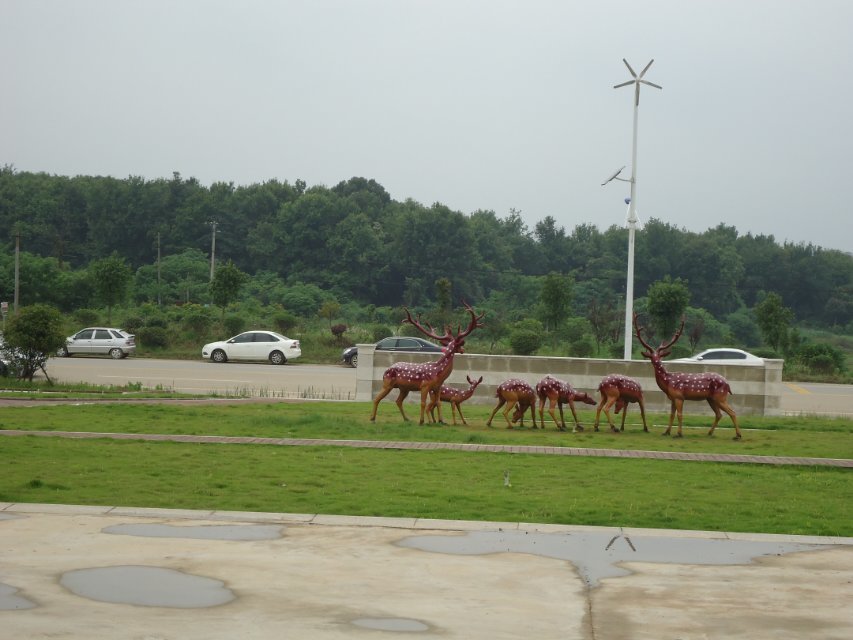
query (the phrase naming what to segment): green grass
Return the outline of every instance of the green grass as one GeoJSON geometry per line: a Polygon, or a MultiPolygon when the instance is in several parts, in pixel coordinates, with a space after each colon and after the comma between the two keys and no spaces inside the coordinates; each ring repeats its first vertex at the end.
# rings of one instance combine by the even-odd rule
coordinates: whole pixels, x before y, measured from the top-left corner
{"type": "MultiPolygon", "coordinates": [[[[307,447],[65,439],[32,437],[0,437],[0,502],[34,502],[483,520],[853,536],[853,476],[849,469],[812,467],[442,451],[378,450],[313,446],[307,447]],[[510,472],[511,487],[504,486],[504,471],[510,472]]],[[[368,422],[370,403],[340,402],[284,402],[188,406],[98,404],[74,406],[5,407],[0,410],[0,429],[352,439],[369,439],[555,445],[581,447],[853,458],[853,421],[812,418],[743,418],[744,441],[733,441],[730,426],[719,427],[715,438],[706,437],[708,416],[692,416],[681,440],[662,436],[660,423],[648,435],[632,424],[625,433],[557,433],[551,422],[544,431],[484,427],[489,407],[466,407],[470,427],[403,424],[393,405],[382,405],[376,425],[368,422]]],[[[582,419],[591,424],[592,413],[582,412],[582,419]]]]}

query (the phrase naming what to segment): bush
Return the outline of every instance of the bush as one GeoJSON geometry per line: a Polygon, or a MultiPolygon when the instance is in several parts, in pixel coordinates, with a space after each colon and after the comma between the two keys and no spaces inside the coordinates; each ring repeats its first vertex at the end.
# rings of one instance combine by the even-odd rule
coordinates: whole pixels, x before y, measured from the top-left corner
{"type": "Polygon", "coordinates": [[[183,323],[186,328],[199,335],[206,333],[212,323],[212,318],[209,312],[204,308],[198,305],[193,305],[184,306],[184,312],[183,323]]]}
{"type": "Polygon", "coordinates": [[[574,357],[578,357],[587,358],[592,357],[595,352],[595,345],[593,341],[590,337],[586,336],[571,343],[570,354],[574,357]]]}
{"type": "Polygon", "coordinates": [[[75,321],[78,325],[89,326],[100,324],[100,316],[97,311],[90,309],[77,309],[72,315],[75,321]]]}
{"type": "Polygon", "coordinates": [[[149,327],[153,327],[168,328],[169,322],[167,318],[163,316],[158,315],[149,317],[145,322],[145,326],[149,327]]]}
{"type": "Polygon", "coordinates": [[[122,328],[129,333],[135,334],[146,324],[143,318],[139,316],[131,316],[126,318],[125,319],[122,328]]]}
{"type": "Polygon", "coordinates": [[[392,331],[387,326],[381,325],[375,325],[372,330],[372,334],[373,340],[378,342],[380,340],[391,335],[392,335],[392,331]]]}
{"type": "Polygon", "coordinates": [[[136,338],[139,344],[147,348],[163,348],[169,346],[169,341],[168,334],[165,328],[161,327],[153,327],[149,326],[140,328],[136,334],[136,338]]]}
{"type": "Polygon", "coordinates": [[[241,333],[246,325],[246,320],[243,316],[235,314],[230,314],[224,318],[223,323],[225,330],[228,335],[235,335],[241,333]]]}
{"type": "Polygon", "coordinates": [[[514,330],[511,334],[509,340],[511,348],[516,355],[531,355],[541,346],[542,340],[541,333],[522,328],[514,330]]]}
{"type": "Polygon", "coordinates": [[[297,325],[297,318],[294,314],[287,311],[282,310],[276,312],[272,317],[272,321],[276,329],[282,334],[286,334],[297,325]]]}
{"type": "Polygon", "coordinates": [[[845,356],[839,349],[827,344],[806,344],[801,347],[796,355],[796,360],[815,373],[828,373],[843,372],[845,369],[845,356]]]}

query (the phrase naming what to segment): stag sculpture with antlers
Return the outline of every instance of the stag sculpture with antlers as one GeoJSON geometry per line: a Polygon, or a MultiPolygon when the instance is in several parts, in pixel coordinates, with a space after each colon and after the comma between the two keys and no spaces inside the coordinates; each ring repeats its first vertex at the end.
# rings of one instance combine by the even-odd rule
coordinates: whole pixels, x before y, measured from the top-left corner
{"type": "Polygon", "coordinates": [[[486,313],[478,315],[471,306],[462,302],[471,317],[468,327],[464,331],[459,327],[454,335],[450,326],[445,327],[445,334],[440,337],[428,323],[424,326],[420,321],[420,316],[413,318],[408,308],[404,308],[407,316],[403,321],[412,324],[422,333],[443,345],[443,355],[437,361],[424,363],[397,363],[388,368],[383,375],[383,386],[374,400],[370,420],[375,421],[379,402],[394,389],[399,389],[399,394],[396,403],[404,420],[409,421],[403,409],[403,402],[410,391],[420,391],[421,395],[419,424],[424,424],[425,415],[428,411],[427,399],[430,398],[430,408],[437,406],[439,422],[443,422],[439,397],[441,386],[453,370],[454,354],[464,352],[465,338],[476,328],[483,326],[482,319],[486,313]]]}
{"type": "Polygon", "coordinates": [[[668,372],[663,366],[662,359],[671,353],[671,348],[680,337],[684,326],[683,317],[679,328],[670,340],[653,349],[642,337],[643,327],[638,324],[637,313],[633,314],[633,322],[637,338],[644,348],[642,355],[650,360],[654,368],[655,378],[659,387],[671,401],[671,410],[668,427],[663,435],[670,435],[675,414],[678,413],[678,428],[676,437],[682,437],[683,406],[684,400],[706,400],[716,415],[708,436],[712,435],[724,411],[731,418],[736,434],[734,440],[742,439],[735,411],[729,406],[727,398],[732,392],[728,382],[724,377],[716,373],[706,372],[693,374],[668,372]]]}

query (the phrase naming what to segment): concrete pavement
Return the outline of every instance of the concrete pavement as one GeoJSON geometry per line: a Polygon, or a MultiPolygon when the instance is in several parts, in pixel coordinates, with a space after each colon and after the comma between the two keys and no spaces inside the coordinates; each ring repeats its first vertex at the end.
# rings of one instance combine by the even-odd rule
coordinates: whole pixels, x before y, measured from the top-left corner
{"type": "Polygon", "coordinates": [[[0,503],[0,637],[115,639],[309,638],[313,639],[427,637],[476,639],[512,638],[612,640],[742,638],[847,640],[853,631],[853,539],[563,526],[516,523],[456,522],[399,518],[367,518],[304,514],[247,513],[0,503]]]}

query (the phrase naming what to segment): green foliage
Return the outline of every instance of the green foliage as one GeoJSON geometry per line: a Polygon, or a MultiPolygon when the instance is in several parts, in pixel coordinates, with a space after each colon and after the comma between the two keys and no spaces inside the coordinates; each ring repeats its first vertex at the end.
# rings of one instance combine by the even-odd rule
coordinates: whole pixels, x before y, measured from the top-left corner
{"type": "Polygon", "coordinates": [[[223,324],[225,331],[229,336],[241,333],[246,328],[246,319],[244,316],[237,314],[229,314],[223,318],[223,324]]]}
{"type": "Polygon", "coordinates": [[[278,332],[286,335],[296,326],[298,319],[294,314],[283,310],[277,310],[272,316],[272,321],[274,326],[278,332]]]}
{"type": "Polygon", "coordinates": [[[372,337],[374,342],[377,342],[382,339],[391,335],[392,335],[392,331],[387,326],[383,325],[375,325],[372,329],[372,337]]]}
{"type": "Polygon", "coordinates": [[[309,317],[317,313],[325,297],[325,293],[317,286],[308,284],[299,283],[287,287],[282,296],[281,303],[284,308],[300,316],[309,317]]]}
{"type": "Polygon", "coordinates": [[[17,314],[13,314],[7,319],[4,335],[4,340],[14,369],[21,378],[31,381],[37,370],[44,370],[44,366],[49,356],[55,354],[65,342],[61,315],[56,309],[47,305],[38,304],[20,308],[17,314]]]}
{"type": "Polygon", "coordinates": [[[761,338],[760,330],[753,313],[750,309],[744,307],[728,315],[725,320],[734,343],[749,346],[760,344],[761,338]]]}
{"type": "Polygon", "coordinates": [[[509,338],[510,345],[514,354],[519,355],[531,355],[542,346],[542,341],[543,329],[541,323],[534,319],[526,319],[516,323],[511,330],[509,338]]]}
{"type": "Polygon", "coordinates": [[[112,307],[124,301],[127,295],[132,276],[131,271],[124,258],[115,251],[109,256],[95,261],[90,264],[88,269],[98,299],[107,306],[107,322],[111,324],[111,317],[112,307]]]}
{"type": "Polygon", "coordinates": [[[224,317],[225,307],[238,297],[240,289],[246,281],[248,276],[237,268],[230,259],[223,265],[221,265],[215,269],[213,278],[210,284],[210,290],[213,303],[221,308],[221,317],[224,317]]]}
{"type": "Polygon", "coordinates": [[[73,312],[72,316],[76,324],[84,326],[92,326],[100,323],[100,315],[96,310],[82,308],[84,309],[78,309],[73,312]]]}
{"type": "Polygon", "coordinates": [[[570,276],[553,272],[545,276],[542,285],[541,294],[542,314],[546,328],[553,331],[565,323],[570,314],[573,292],[574,279],[570,276]]]}
{"type": "Polygon", "coordinates": [[[804,344],[797,352],[795,357],[797,361],[805,366],[814,373],[831,374],[838,372],[844,372],[846,368],[845,356],[840,350],[827,344],[804,344]]]}
{"type": "Polygon", "coordinates": [[[169,337],[166,329],[158,326],[144,326],[135,331],[138,347],[151,348],[165,348],[169,346],[169,337]]]}
{"type": "Polygon", "coordinates": [[[318,313],[320,317],[327,320],[331,329],[333,320],[339,316],[341,309],[340,303],[332,299],[330,299],[323,302],[318,313]]]}
{"type": "Polygon", "coordinates": [[[663,280],[655,282],[649,288],[647,294],[647,311],[653,322],[656,334],[663,340],[667,340],[675,334],[681,318],[687,307],[690,297],[690,292],[686,283],[680,277],[673,280],[668,276],[664,276],[663,280]]]}
{"type": "Polygon", "coordinates": [[[194,304],[183,306],[183,325],[189,330],[197,335],[204,335],[213,323],[213,319],[210,312],[207,308],[194,304]]]}
{"type": "Polygon", "coordinates": [[[786,348],[788,343],[788,332],[794,316],[791,310],[783,306],[782,299],[777,293],[771,292],[766,294],[760,302],[755,306],[754,311],[757,322],[764,340],[769,345],[776,351],[786,348]]]}
{"type": "Polygon", "coordinates": [[[591,338],[587,336],[585,336],[571,342],[571,347],[568,355],[575,357],[588,358],[595,355],[595,344],[591,338]]]}

